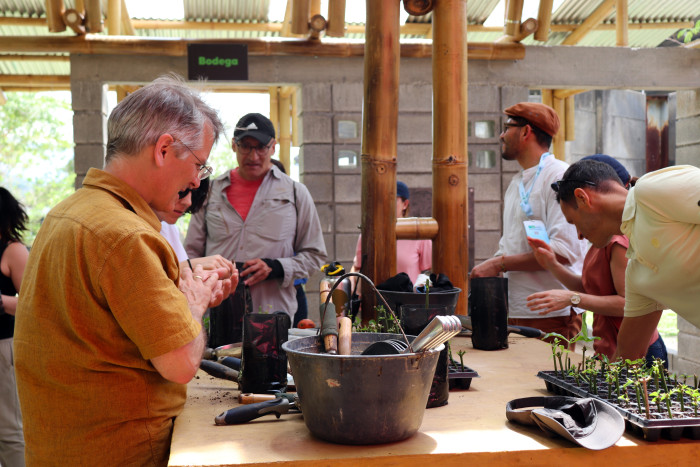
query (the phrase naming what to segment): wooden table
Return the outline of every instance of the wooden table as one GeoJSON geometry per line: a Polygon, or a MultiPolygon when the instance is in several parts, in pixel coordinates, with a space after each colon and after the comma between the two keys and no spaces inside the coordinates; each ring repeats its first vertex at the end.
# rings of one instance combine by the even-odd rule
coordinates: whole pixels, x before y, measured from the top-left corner
{"type": "Polygon", "coordinates": [[[635,436],[626,433],[615,446],[601,451],[591,451],[559,438],[548,438],[537,429],[508,423],[505,414],[506,403],[514,398],[548,395],[543,381],[536,377],[538,371],[551,369],[551,353],[548,345],[538,340],[518,336],[509,338],[509,349],[494,351],[474,351],[468,338],[456,338],[451,341],[454,357],[460,348],[465,349],[464,362],[481,376],[473,379],[469,390],[450,391],[449,404],[443,407],[427,409],[419,433],[406,440],[390,444],[363,446],[349,446],[329,443],[315,438],[307,429],[300,414],[287,414],[278,419],[270,415],[242,425],[214,426],[214,417],[237,404],[238,392],[234,383],[216,379],[200,371],[188,387],[188,399],[182,414],[175,421],[169,466],[254,465],[354,466],[363,465],[390,466],[414,464],[418,465],[463,466],[468,464],[482,466],[520,465],[539,466],[564,465],[577,466],[585,464],[650,466],[655,465],[695,465],[700,457],[700,442],[690,440],[646,442],[635,436]]]}

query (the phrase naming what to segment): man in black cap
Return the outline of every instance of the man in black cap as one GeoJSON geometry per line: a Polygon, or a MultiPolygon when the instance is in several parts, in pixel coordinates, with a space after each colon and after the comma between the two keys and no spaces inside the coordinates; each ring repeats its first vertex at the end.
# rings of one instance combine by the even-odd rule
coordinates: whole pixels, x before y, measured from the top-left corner
{"type": "MultiPolygon", "coordinates": [[[[191,218],[185,246],[188,255],[195,257],[218,254],[238,263],[242,285],[250,288],[253,312],[285,311],[293,318],[297,310],[296,291],[293,284],[295,279],[309,276],[320,268],[325,259],[326,251],[318,215],[313,201],[306,187],[294,181],[272,164],[271,159],[275,151],[275,130],[271,120],[258,113],[249,113],[240,119],[235,128],[232,144],[239,166],[214,179],[206,206],[191,218]]],[[[240,320],[243,311],[238,305],[235,332],[230,342],[240,341],[240,320]]],[[[223,307],[234,305],[224,302],[223,307]]]]}
{"type": "Polygon", "coordinates": [[[559,120],[555,112],[548,106],[539,103],[521,102],[504,110],[507,118],[500,136],[503,160],[516,160],[523,169],[513,177],[504,198],[503,231],[498,250],[494,256],[478,265],[471,271],[470,277],[490,277],[504,274],[508,279],[509,309],[509,324],[535,327],[547,332],[557,332],[568,339],[580,332],[581,324],[580,309],[576,308],[573,299],[571,304],[561,309],[539,313],[528,308],[526,299],[531,294],[555,288],[565,288],[550,272],[543,269],[536,260],[527,240],[525,221],[530,225],[539,224],[546,232],[550,246],[557,256],[558,260],[580,276],[586,249],[584,242],[578,239],[575,228],[567,223],[550,187],[553,182],[560,179],[568,165],[548,152],[553,137],[559,129],[559,120]]]}

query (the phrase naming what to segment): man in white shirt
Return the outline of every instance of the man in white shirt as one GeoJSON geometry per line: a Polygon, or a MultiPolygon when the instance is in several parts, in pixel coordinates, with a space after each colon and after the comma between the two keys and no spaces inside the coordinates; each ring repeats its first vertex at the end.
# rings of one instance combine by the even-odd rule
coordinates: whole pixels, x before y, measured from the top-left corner
{"type": "Polygon", "coordinates": [[[560,124],[556,113],[548,106],[537,103],[522,102],[503,110],[508,117],[500,136],[503,160],[516,160],[523,169],[512,180],[504,197],[503,231],[498,250],[494,256],[473,268],[469,277],[491,277],[503,274],[508,278],[509,312],[509,324],[536,327],[546,332],[555,332],[569,339],[577,334],[581,327],[581,310],[575,307],[576,302],[560,310],[547,313],[533,312],[527,307],[526,298],[533,293],[556,288],[565,288],[553,275],[538,264],[527,242],[527,236],[523,220],[541,220],[545,226],[551,247],[560,261],[574,272],[580,274],[586,250],[586,244],[579,240],[575,229],[566,222],[550,185],[561,177],[569,165],[555,158],[548,150],[560,124]]]}

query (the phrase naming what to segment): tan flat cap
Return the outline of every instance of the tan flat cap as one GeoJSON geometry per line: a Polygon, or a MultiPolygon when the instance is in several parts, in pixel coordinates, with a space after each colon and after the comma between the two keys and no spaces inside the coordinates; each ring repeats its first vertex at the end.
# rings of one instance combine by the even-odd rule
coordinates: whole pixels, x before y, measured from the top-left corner
{"type": "Polygon", "coordinates": [[[560,126],[560,122],[558,116],[552,108],[546,105],[538,103],[522,102],[505,109],[504,113],[512,117],[518,117],[526,119],[529,122],[551,136],[556,134],[560,126]]]}

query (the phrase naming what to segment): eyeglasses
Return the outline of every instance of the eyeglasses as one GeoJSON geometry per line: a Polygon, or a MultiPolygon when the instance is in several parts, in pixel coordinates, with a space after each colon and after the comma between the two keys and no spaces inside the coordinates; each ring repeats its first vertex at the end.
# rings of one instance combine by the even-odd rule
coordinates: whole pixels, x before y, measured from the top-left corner
{"type": "MultiPolygon", "coordinates": [[[[194,157],[197,161],[199,166],[198,179],[203,180],[213,174],[213,169],[211,166],[203,164],[201,160],[197,156],[182,140],[175,138],[175,141],[177,141],[187,148],[188,150],[194,157]]],[[[186,194],[186,193],[180,197],[183,198],[186,194]]]]}
{"type": "Polygon", "coordinates": [[[516,128],[523,127],[529,124],[526,123],[522,124],[508,123],[504,123],[503,125],[504,129],[503,132],[505,132],[509,129],[514,127],[516,128]]]}
{"type": "Polygon", "coordinates": [[[592,186],[597,186],[597,184],[593,182],[585,180],[569,179],[565,179],[567,180],[559,180],[551,184],[551,188],[555,193],[559,193],[560,188],[562,184],[567,183],[578,183],[587,185],[592,186]]]}
{"type": "Polygon", "coordinates": [[[178,195],[179,199],[182,199],[186,197],[192,190],[191,188],[186,188],[188,189],[178,192],[178,195]]]}
{"type": "Polygon", "coordinates": [[[256,150],[257,154],[262,156],[266,154],[272,146],[274,144],[274,140],[267,145],[260,145],[256,146],[248,144],[243,142],[238,142],[236,143],[238,147],[238,152],[243,155],[247,155],[251,153],[252,150],[256,150]]]}

